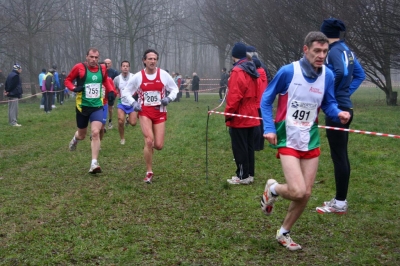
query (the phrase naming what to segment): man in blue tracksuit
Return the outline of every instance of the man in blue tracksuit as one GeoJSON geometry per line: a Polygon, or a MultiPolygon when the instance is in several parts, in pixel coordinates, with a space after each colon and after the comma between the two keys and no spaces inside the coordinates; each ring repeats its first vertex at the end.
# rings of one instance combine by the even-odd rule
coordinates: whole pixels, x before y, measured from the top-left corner
{"type": "MultiPolygon", "coordinates": [[[[353,117],[353,106],[350,97],[358,88],[365,78],[365,73],[352,51],[348,48],[344,40],[340,38],[340,33],[346,31],[345,25],[340,19],[331,18],[325,19],[321,26],[321,31],[329,38],[329,52],[326,61],[326,66],[332,70],[335,76],[335,96],[339,109],[350,112],[351,118],[345,126],[326,117],[326,126],[335,127],[349,128],[353,117]]],[[[346,199],[348,190],[350,174],[350,163],[348,157],[348,132],[327,129],[326,132],[330,148],[332,161],[333,161],[336,187],[336,195],[332,200],[324,202],[322,207],[316,207],[317,213],[332,213],[343,214],[347,212],[348,206],[346,199]]]]}

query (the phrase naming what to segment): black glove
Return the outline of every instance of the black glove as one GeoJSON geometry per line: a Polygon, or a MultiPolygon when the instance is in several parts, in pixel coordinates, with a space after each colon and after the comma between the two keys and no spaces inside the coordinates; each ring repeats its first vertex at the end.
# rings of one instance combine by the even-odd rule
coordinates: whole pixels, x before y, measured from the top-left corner
{"type": "Polygon", "coordinates": [[[108,103],[111,105],[113,105],[114,102],[116,97],[115,98],[115,93],[112,91],[110,91],[107,96],[108,98],[108,103]]]}
{"type": "Polygon", "coordinates": [[[84,86],[83,88],[83,86],[78,86],[74,88],[73,91],[74,92],[79,92],[83,91],[84,86]]]}

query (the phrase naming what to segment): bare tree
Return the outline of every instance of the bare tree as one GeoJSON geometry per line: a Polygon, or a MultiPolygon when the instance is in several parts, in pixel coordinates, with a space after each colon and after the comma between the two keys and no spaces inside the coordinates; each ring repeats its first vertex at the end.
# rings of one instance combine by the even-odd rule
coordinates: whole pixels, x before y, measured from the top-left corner
{"type": "MultiPolygon", "coordinates": [[[[8,20],[13,21],[10,25],[11,32],[8,35],[8,41],[7,45],[10,45],[9,55],[26,66],[26,69],[29,73],[29,82],[36,81],[37,68],[35,66],[35,55],[39,53],[40,45],[40,37],[49,32],[53,21],[57,20],[59,16],[59,10],[62,6],[61,0],[39,0],[35,1],[27,0],[16,0],[12,1],[5,1],[1,3],[0,8],[4,10],[8,20]]],[[[36,93],[36,88],[32,83],[31,90],[32,95],[36,93]]]]}

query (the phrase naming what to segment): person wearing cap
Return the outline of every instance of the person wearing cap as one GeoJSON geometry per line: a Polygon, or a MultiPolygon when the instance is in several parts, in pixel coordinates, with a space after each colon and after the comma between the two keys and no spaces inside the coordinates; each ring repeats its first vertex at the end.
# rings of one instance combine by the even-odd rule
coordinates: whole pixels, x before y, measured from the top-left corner
{"type": "Polygon", "coordinates": [[[44,100],[44,109],[45,113],[50,113],[52,110],[52,100],[54,97],[54,75],[55,71],[53,68],[49,68],[48,72],[44,77],[42,81],[42,86],[41,86],[43,94],[44,100]]]}
{"type": "MultiPolygon", "coordinates": [[[[46,75],[46,69],[43,68],[41,72],[38,76],[39,86],[40,92],[43,92],[42,85],[44,76],[46,75]]],[[[40,109],[44,109],[44,103],[45,103],[44,99],[44,95],[42,94],[40,105],[40,109]]]]}
{"type": "MultiPolygon", "coordinates": [[[[257,105],[258,89],[258,80],[259,74],[253,61],[247,56],[245,43],[238,42],[233,46],[231,55],[234,63],[228,83],[229,90],[226,97],[226,102],[225,113],[258,117],[257,105]]],[[[251,119],[240,116],[233,116],[225,114],[225,122],[230,134],[232,150],[236,165],[236,175],[226,181],[230,184],[241,184],[246,185],[250,184],[254,181],[255,169],[254,134],[255,127],[260,125],[259,119],[251,119]]]]}
{"type": "MultiPolygon", "coordinates": [[[[349,128],[353,118],[353,106],[350,97],[358,88],[365,78],[365,74],[363,69],[352,51],[346,45],[345,40],[340,38],[342,33],[346,31],[345,25],[341,20],[334,18],[324,19],[320,30],[328,37],[329,43],[329,52],[325,62],[326,66],[334,72],[335,76],[334,92],[339,109],[351,113],[351,119],[344,125],[332,120],[327,116],[325,120],[326,126],[334,127],[349,128]]],[[[348,144],[349,132],[326,129],[326,135],[329,143],[331,158],[333,162],[336,188],[336,195],[332,200],[323,202],[322,206],[316,208],[317,212],[323,214],[328,213],[345,214],[348,208],[347,197],[350,175],[350,164],[348,156],[348,144]]]]}
{"type": "Polygon", "coordinates": [[[251,57],[256,57],[260,62],[261,63],[261,67],[263,68],[266,74],[267,78],[267,82],[270,83],[272,79],[272,76],[269,70],[263,61],[262,62],[258,54],[257,49],[253,46],[247,46],[246,48],[247,54],[248,52],[251,57]]]}
{"type": "Polygon", "coordinates": [[[272,214],[274,203],[279,196],[290,201],[289,208],[280,229],[277,230],[276,239],[281,245],[292,251],[303,248],[291,239],[290,231],[303,212],[309,200],[317,171],[320,152],[320,142],[318,124],[318,113],[320,108],[334,121],[344,124],[350,120],[350,113],[337,108],[337,103],[334,97],[334,75],[324,64],[329,45],[327,37],[322,32],[309,32],[305,38],[303,48],[304,57],[299,60],[281,67],[263,94],[260,104],[264,126],[264,137],[277,151],[277,157],[281,162],[285,183],[279,183],[274,179],[269,179],[266,184],[261,203],[261,208],[264,214],[268,216],[272,214]],[[275,120],[273,118],[273,104],[278,94],[278,101],[275,120]]]}
{"type": "Polygon", "coordinates": [[[91,156],[92,158],[89,173],[94,174],[103,172],[98,162],[101,141],[100,136],[102,127],[103,115],[103,100],[104,96],[113,93],[115,98],[116,93],[115,89],[108,80],[106,68],[105,64],[99,64],[100,51],[96,48],[92,47],[88,49],[85,62],[76,64],[71,70],[65,81],[65,86],[71,91],[76,92],[76,116],[77,128],[72,139],[69,144],[69,151],[75,151],[79,141],[84,140],[86,136],[88,124],[90,123],[91,133],[92,138],[91,145],[91,156]],[[102,86],[105,86],[105,92],[103,92],[102,86]],[[74,80],[76,80],[76,84],[74,84],[74,80]]]}
{"type": "Polygon", "coordinates": [[[9,98],[8,103],[8,112],[9,124],[12,126],[20,127],[21,125],[17,123],[18,111],[18,99],[22,97],[23,92],[22,88],[22,84],[20,76],[20,74],[22,71],[22,67],[18,64],[14,64],[13,69],[9,75],[8,76],[5,83],[5,89],[4,94],[9,98]]]}

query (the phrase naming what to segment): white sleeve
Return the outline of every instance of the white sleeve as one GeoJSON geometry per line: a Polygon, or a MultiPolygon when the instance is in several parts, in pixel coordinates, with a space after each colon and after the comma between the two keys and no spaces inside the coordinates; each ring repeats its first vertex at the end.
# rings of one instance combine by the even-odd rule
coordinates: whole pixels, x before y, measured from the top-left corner
{"type": "Polygon", "coordinates": [[[127,86],[123,88],[120,88],[121,98],[121,103],[124,105],[129,105],[131,106],[135,101],[135,100],[132,96],[139,88],[142,81],[142,77],[141,72],[139,72],[134,75],[133,74],[132,80],[129,81],[127,86]]]}
{"type": "Polygon", "coordinates": [[[177,85],[171,76],[167,72],[162,69],[160,69],[160,76],[161,80],[163,83],[166,90],[170,92],[171,93],[167,96],[173,101],[176,97],[179,91],[177,85]]]}

